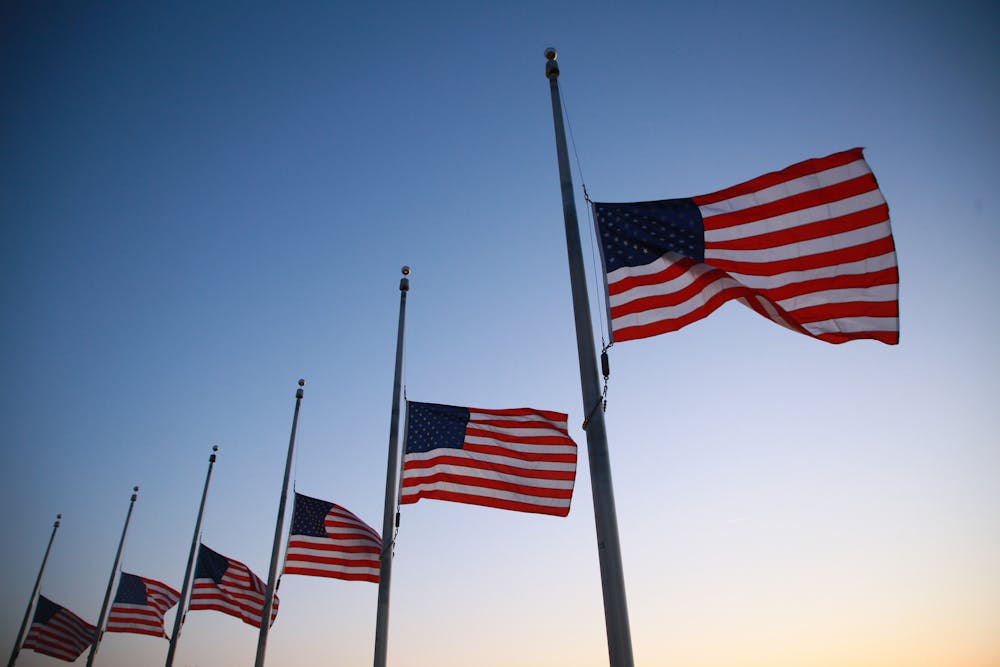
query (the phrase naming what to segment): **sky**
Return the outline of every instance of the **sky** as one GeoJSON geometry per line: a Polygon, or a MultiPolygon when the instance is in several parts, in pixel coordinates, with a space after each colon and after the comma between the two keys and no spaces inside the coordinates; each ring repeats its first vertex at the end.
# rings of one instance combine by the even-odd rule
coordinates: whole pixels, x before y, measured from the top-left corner
{"type": "MultiPolygon", "coordinates": [[[[344,505],[377,529],[382,522],[401,266],[413,267],[406,314],[404,382],[409,399],[492,408],[529,406],[566,412],[582,456],[570,515],[561,519],[423,499],[403,508],[392,576],[389,665],[594,667],[608,662],[562,213],[544,48],[557,47],[597,339],[602,309],[581,185],[598,201],[648,200],[708,193],[800,161],[861,145],[889,204],[900,269],[901,342],[831,345],[793,333],[733,302],[679,332],[613,346],[606,418],[635,663],[692,667],[985,667],[1000,664],[1000,360],[995,290],[1000,242],[1000,10],[995,3],[857,2],[152,3],[4,2],[0,8],[0,304],[0,448],[1,502],[0,651],[9,655],[57,513],[63,514],[40,592],[94,624],[99,613],[134,484],[140,487],[122,558],[122,569],[180,587],[211,447],[220,446],[201,528],[204,544],[267,575],[298,378],[306,378],[292,476],[297,491],[344,505]]],[[[377,587],[369,583],[287,576],[266,652],[270,665],[368,665],[372,660],[377,587]]],[[[226,667],[252,663],[258,633],[231,616],[203,611],[188,614],[175,665],[226,667]]],[[[109,633],[95,663],[107,667],[163,664],[166,640],[109,633]]],[[[19,666],[57,665],[57,660],[24,650],[19,666]]]]}

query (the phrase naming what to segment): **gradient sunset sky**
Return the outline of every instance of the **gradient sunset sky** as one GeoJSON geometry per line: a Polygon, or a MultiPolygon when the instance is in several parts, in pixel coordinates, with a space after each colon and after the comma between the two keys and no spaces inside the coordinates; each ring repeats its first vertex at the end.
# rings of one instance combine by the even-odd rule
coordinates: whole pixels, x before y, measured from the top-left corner
{"type": "MultiPolygon", "coordinates": [[[[341,504],[381,529],[401,265],[413,267],[407,314],[405,382],[409,399],[490,408],[529,406],[568,413],[581,461],[571,513],[564,519],[425,500],[403,508],[393,573],[388,664],[400,667],[595,667],[607,664],[603,609],[544,48],[558,48],[565,104],[576,147],[573,163],[581,226],[589,225],[581,185],[598,201],[647,200],[707,193],[804,160],[862,145],[890,208],[901,278],[901,343],[830,345],[787,331],[734,302],[680,332],[614,346],[606,417],[636,664],[694,667],[994,667],[1000,663],[1000,325],[995,292],[1000,281],[1000,7],[994,2],[683,3],[515,2],[498,3],[5,2],[0,10],[0,294],[2,299],[0,411],[2,534],[0,656],[9,656],[56,514],[64,514],[40,592],[93,623],[97,619],[133,485],[141,487],[123,557],[124,570],[180,587],[210,448],[220,446],[203,526],[203,542],[266,577],[297,381],[306,378],[294,474],[297,491],[341,504]]],[[[377,586],[288,575],[268,646],[269,666],[371,665],[377,586]]],[[[234,617],[193,611],[184,626],[176,666],[226,667],[252,665],[258,633],[234,617]]],[[[108,634],[95,661],[102,667],[162,665],[168,642],[138,635],[108,634]]],[[[596,328],[601,310],[590,245],[585,245],[596,328]]],[[[23,650],[21,667],[60,664],[23,650]]]]}

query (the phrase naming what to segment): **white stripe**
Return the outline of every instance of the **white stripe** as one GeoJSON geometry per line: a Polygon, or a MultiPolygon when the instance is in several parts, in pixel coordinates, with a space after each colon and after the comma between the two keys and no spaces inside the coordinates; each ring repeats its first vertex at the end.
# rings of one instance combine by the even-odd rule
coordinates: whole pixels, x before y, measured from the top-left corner
{"type": "Polygon", "coordinates": [[[106,631],[117,631],[131,629],[139,629],[157,631],[162,631],[163,626],[163,622],[162,618],[150,618],[132,617],[130,618],[110,618],[106,626],[106,631]]]}
{"type": "Polygon", "coordinates": [[[555,428],[563,430],[567,430],[567,422],[549,419],[542,414],[534,413],[526,415],[498,415],[485,412],[478,412],[474,410],[470,410],[470,421],[478,422],[483,421],[500,421],[523,422],[545,422],[550,424],[555,428]]]}
{"type": "Polygon", "coordinates": [[[351,513],[344,513],[333,509],[325,516],[325,521],[331,521],[329,520],[353,524],[367,530],[371,530],[370,526],[351,513]]]}
{"type": "MultiPolygon", "coordinates": [[[[379,535],[370,529],[359,527],[348,527],[327,525],[324,527],[326,534],[322,536],[297,535],[304,539],[330,540],[331,539],[359,539],[381,543],[381,539],[379,535]]],[[[293,531],[292,536],[297,536],[293,531]]]]}
{"type": "Polygon", "coordinates": [[[627,327],[640,326],[656,322],[674,320],[685,316],[702,306],[713,297],[724,290],[734,287],[739,287],[738,282],[725,275],[721,275],[718,279],[707,285],[689,299],[673,306],[651,309],[619,316],[612,319],[613,330],[616,331],[627,327]]]}
{"type": "Polygon", "coordinates": [[[793,271],[767,276],[757,276],[730,272],[729,275],[746,286],[756,290],[765,290],[808,281],[830,278],[843,275],[860,275],[873,273],[897,266],[895,252],[890,252],[882,255],[848,263],[833,265],[798,271],[793,271]]]}
{"type": "Polygon", "coordinates": [[[511,473],[503,473],[487,469],[472,468],[458,465],[439,464],[427,468],[413,469],[404,472],[404,480],[420,480],[438,474],[447,474],[493,480],[503,483],[514,484],[539,488],[558,489],[573,489],[574,480],[561,480],[543,479],[532,477],[524,477],[511,473]]]}
{"type": "Polygon", "coordinates": [[[48,627],[52,633],[56,635],[60,634],[67,635],[89,645],[92,640],[93,634],[93,628],[64,608],[61,613],[59,612],[50,619],[48,627]]]}
{"type": "Polygon", "coordinates": [[[514,437],[559,437],[565,439],[569,439],[566,434],[554,428],[536,427],[525,427],[517,426],[505,427],[474,422],[470,421],[467,428],[473,428],[478,430],[507,435],[514,437]]]}
{"type": "Polygon", "coordinates": [[[677,260],[682,258],[683,256],[676,253],[668,252],[662,256],[654,260],[647,264],[639,266],[622,266],[606,274],[609,286],[619,281],[629,277],[650,275],[659,273],[669,268],[675,264],[677,260]]]}
{"type": "MultiPolygon", "coordinates": [[[[203,589],[199,594],[197,582],[189,606],[191,610],[208,609],[209,604],[222,607],[228,613],[242,619],[257,622],[261,620],[263,609],[262,601],[255,604],[242,599],[242,596],[232,596],[232,599],[226,595],[227,591],[213,587],[209,590],[203,589]]],[[[277,615],[279,599],[275,596],[271,615],[272,621],[277,615]]]]}
{"type": "MultiPolygon", "coordinates": [[[[689,269],[673,279],[649,285],[640,285],[617,294],[609,295],[610,306],[614,307],[642,298],[672,294],[685,289],[697,279],[713,269],[705,264],[695,264],[689,269]]],[[[650,264],[635,268],[644,269],[654,264],[660,267],[657,271],[666,269],[674,265],[682,256],[672,252],[668,252],[650,264]]],[[[645,275],[649,272],[628,271],[632,267],[623,267],[609,274],[609,285],[628,277],[639,275],[645,275]]]]}
{"type": "Polygon", "coordinates": [[[870,169],[862,158],[851,163],[806,175],[757,191],[718,202],[704,208],[716,214],[741,210],[776,201],[792,196],[850,180],[871,173],[870,169]]]}
{"type": "MultiPolygon", "coordinates": [[[[729,227],[712,230],[706,228],[704,238],[706,244],[748,238],[778,231],[785,230],[874,208],[886,203],[878,188],[871,191],[830,203],[797,210],[784,214],[729,227]]],[[[703,217],[708,217],[703,209],[703,217]]]]}
{"type": "Polygon", "coordinates": [[[852,317],[850,318],[840,318],[803,324],[804,328],[812,334],[831,333],[882,332],[898,332],[898,317],[852,317]]]}
{"type": "Polygon", "coordinates": [[[304,569],[327,572],[336,572],[346,574],[365,574],[378,575],[380,571],[380,567],[372,566],[348,565],[327,563],[309,562],[304,561],[292,563],[293,567],[304,569]]]}
{"type": "Polygon", "coordinates": [[[412,497],[424,491],[444,491],[482,497],[514,501],[538,506],[553,507],[570,507],[570,498],[555,498],[528,496],[496,489],[465,485],[448,482],[437,482],[430,484],[424,484],[404,489],[403,498],[412,497]]]}
{"type": "MultiPolygon", "coordinates": [[[[791,330],[798,332],[800,330],[787,321],[780,315],[772,302],[768,299],[759,295],[755,295],[754,299],[758,305],[762,307],[766,312],[771,320],[791,330]]],[[[736,299],[741,303],[747,307],[752,309],[746,298],[741,298],[736,299]]]]}
{"type": "Polygon", "coordinates": [[[200,591],[196,588],[192,594],[190,608],[193,609],[204,608],[207,604],[217,605],[241,615],[244,609],[232,601],[224,594],[217,589],[200,591]]]}
{"type": "Polygon", "coordinates": [[[244,603],[250,606],[262,608],[263,604],[264,594],[253,592],[249,592],[241,588],[228,587],[224,585],[219,587],[233,599],[244,603]]]}
{"type": "Polygon", "coordinates": [[[764,264],[840,250],[892,236],[888,220],[880,223],[859,229],[837,234],[762,250],[745,250],[705,249],[705,262],[711,265],[714,260],[720,260],[764,264]]]}
{"type": "Polygon", "coordinates": [[[156,609],[148,606],[142,605],[116,603],[112,608],[109,617],[126,618],[134,618],[138,616],[147,617],[162,617],[162,614],[156,609]]]}
{"type": "Polygon", "coordinates": [[[863,288],[834,289],[815,292],[779,301],[778,305],[787,311],[795,311],[803,308],[838,303],[844,303],[857,301],[872,302],[896,302],[898,295],[898,286],[895,282],[888,285],[879,285],[863,288]]]}
{"type": "Polygon", "coordinates": [[[318,549],[296,547],[288,547],[287,554],[288,560],[293,556],[313,556],[327,558],[336,558],[344,560],[352,560],[365,561],[376,560],[380,557],[378,553],[366,552],[348,552],[332,549],[318,549]]]}
{"type": "MultiPolygon", "coordinates": [[[[292,535],[290,538],[289,545],[295,544],[295,548],[308,548],[303,545],[326,545],[327,550],[335,550],[345,547],[366,547],[375,549],[380,548],[381,544],[367,538],[353,539],[331,539],[292,535]]],[[[293,549],[290,545],[289,553],[293,549]]]]}
{"type": "Polygon", "coordinates": [[[493,446],[512,451],[536,454],[563,455],[561,454],[575,455],[578,448],[574,445],[548,445],[521,443],[515,443],[487,437],[466,435],[463,442],[474,445],[487,446],[493,446]]]}
{"type": "Polygon", "coordinates": [[[351,534],[343,536],[335,537],[330,536],[320,537],[292,534],[289,539],[316,544],[332,544],[346,546],[360,546],[381,544],[381,541],[375,539],[371,536],[367,534],[351,534]]]}
{"type": "MultiPolygon", "coordinates": [[[[450,448],[441,448],[426,452],[405,454],[404,461],[427,461],[436,459],[442,456],[446,456],[481,462],[514,467],[527,470],[548,471],[560,471],[571,472],[576,470],[576,462],[546,461],[525,461],[521,459],[508,457],[501,455],[478,453],[450,448]]],[[[409,472],[404,470],[404,476],[409,472]]]]}
{"type": "Polygon", "coordinates": [[[373,529],[363,523],[354,521],[342,521],[338,518],[328,516],[324,523],[324,529],[329,532],[348,533],[360,535],[374,535],[377,539],[377,535],[373,529]]]}

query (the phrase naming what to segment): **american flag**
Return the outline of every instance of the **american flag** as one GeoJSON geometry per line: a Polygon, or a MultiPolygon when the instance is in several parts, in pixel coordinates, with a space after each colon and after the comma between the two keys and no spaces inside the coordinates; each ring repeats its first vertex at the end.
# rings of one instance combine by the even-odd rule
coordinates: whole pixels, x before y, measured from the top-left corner
{"type": "MultiPolygon", "coordinates": [[[[255,627],[260,627],[266,590],[263,582],[242,563],[224,556],[200,543],[189,610],[215,610],[238,618],[255,627]]],[[[276,594],[273,600],[271,616],[272,625],[277,614],[279,600],[276,594]]]]}
{"type": "Polygon", "coordinates": [[[873,339],[889,344],[898,344],[898,271],[887,205],[859,147],[822,158],[808,160],[715,193],[691,198],[632,203],[593,203],[605,267],[612,338],[617,341],[636,339],[676,330],[710,314],[728,300],[736,299],[764,316],[792,330],[835,344],[857,339],[873,339]]]}
{"type": "Polygon", "coordinates": [[[379,581],[380,557],[382,541],[378,533],[351,512],[337,504],[295,493],[294,508],[283,573],[328,577],[349,580],[379,581]]]}
{"type": "Polygon", "coordinates": [[[159,637],[166,637],[163,615],[177,603],[180,596],[179,592],[161,582],[121,571],[116,594],[109,614],[106,628],[107,632],[124,632],[142,634],[159,637]]]}
{"type": "Polygon", "coordinates": [[[576,475],[577,445],[568,435],[566,414],[529,408],[492,410],[407,401],[407,421],[401,503],[414,503],[424,497],[519,511],[564,516],[568,515],[576,475]]]}
{"type": "Polygon", "coordinates": [[[95,641],[96,627],[84,621],[73,613],[43,596],[39,595],[32,622],[23,646],[36,652],[70,662],[74,661],[95,641]]]}

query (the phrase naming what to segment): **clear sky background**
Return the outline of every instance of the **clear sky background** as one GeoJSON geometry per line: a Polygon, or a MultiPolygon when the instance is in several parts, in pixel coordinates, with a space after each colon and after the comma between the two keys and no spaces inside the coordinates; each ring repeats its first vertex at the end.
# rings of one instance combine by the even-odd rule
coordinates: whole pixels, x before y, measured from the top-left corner
{"type": "MultiPolygon", "coordinates": [[[[996,289],[1000,251],[1000,10],[994,2],[682,3],[155,3],[5,2],[0,10],[0,300],[0,359],[1,653],[8,656],[56,514],[65,514],[40,590],[92,623],[97,619],[133,484],[141,487],[123,557],[124,569],[180,587],[210,448],[221,445],[202,528],[204,543],[266,576],[298,377],[307,378],[294,473],[298,491],[345,505],[378,529],[381,525],[401,265],[413,266],[407,317],[405,380],[410,399],[486,407],[531,406],[568,412],[582,458],[572,510],[565,520],[433,501],[404,507],[393,576],[389,662],[404,666],[606,666],[607,654],[555,149],[543,49],[559,48],[563,90],[585,184],[599,201],[647,200],[707,193],[805,159],[862,145],[890,206],[901,276],[901,345],[830,345],[789,332],[734,302],[680,332],[613,347],[607,421],[636,664],[696,667],[992,667],[1000,663],[1000,362],[996,289]]],[[[271,666],[369,665],[372,658],[377,586],[289,575],[267,651],[271,666]]],[[[252,664],[258,633],[231,616],[192,611],[180,640],[177,665],[224,667],[252,664]]],[[[110,633],[96,660],[105,667],[163,664],[167,641],[110,633]]],[[[24,650],[23,667],[59,664],[24,650]]],[[[580,224],[589,224],[576,171],[580,224]]]]}

